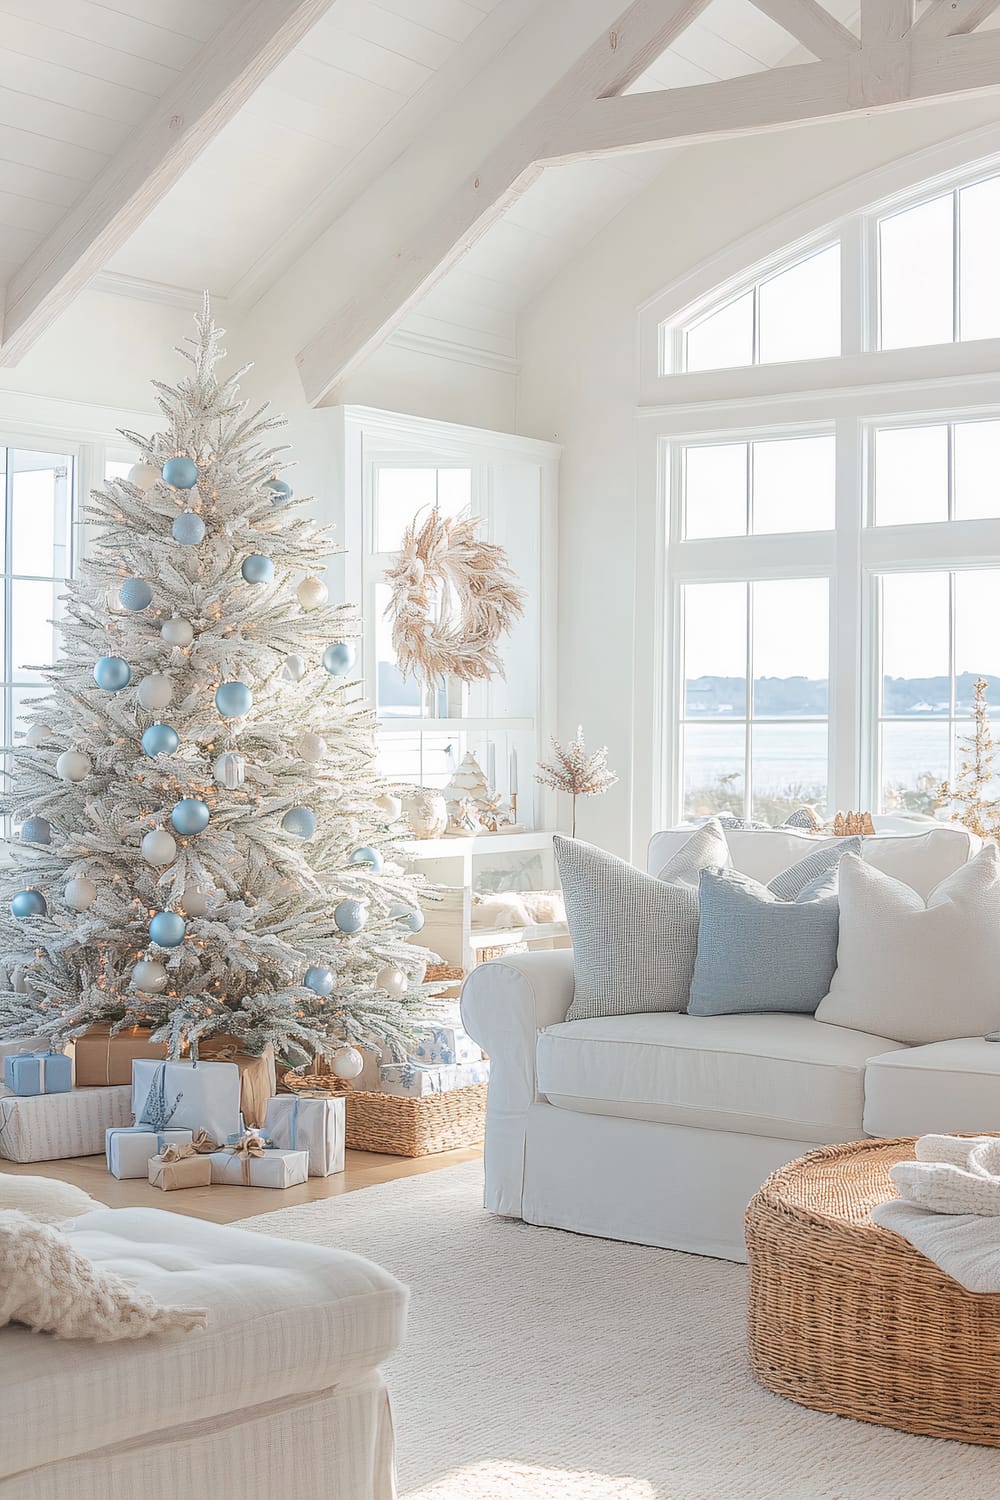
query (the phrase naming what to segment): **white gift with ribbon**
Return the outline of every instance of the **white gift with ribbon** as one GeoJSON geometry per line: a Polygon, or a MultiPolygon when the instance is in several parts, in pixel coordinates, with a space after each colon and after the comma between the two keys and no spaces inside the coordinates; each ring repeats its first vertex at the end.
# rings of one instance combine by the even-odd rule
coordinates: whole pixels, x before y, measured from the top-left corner
{"type": "Polygon", "coordinates": [[[308,1153],[310,1176],[325,1177],[344,1170],[345,1160],[346,1128],[345,1100],[343,1096],[328,1098],[276,1095],[269,1100],[264,1133],[276,1147],[293,1151],[303,1150],[308,1153]]]}

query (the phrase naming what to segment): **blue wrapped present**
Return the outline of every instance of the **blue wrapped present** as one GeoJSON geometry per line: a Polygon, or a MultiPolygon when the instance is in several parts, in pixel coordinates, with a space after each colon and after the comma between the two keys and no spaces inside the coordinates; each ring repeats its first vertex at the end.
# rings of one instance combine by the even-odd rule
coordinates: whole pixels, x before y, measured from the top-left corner
{"type": "Polygon", "coordinates": [[[20,1096],[31,1096],[49,1093],[70,1092],[72,1084],[72,1061],[66,1054],[47,1050],[40,1050],[9,1055],[4,1058],[4,1086],[14,1094],[20,1096]]]}
{"type": "Polygon", "coordinates": [[[419,1020],[412,1024],[416,1039],[409,1054],[410,1060],[422,1066],[429,1067],[459,1065],[476,1063],[482,1061],[482,1050],[468,1035],[460,1023],[442,1024],[432,1020],[419,1020]]]}
{"type": "Polygon", "coordinates": [[[168,1129],[157,1133],[142,1125],[129,1127],[113,1127],[106,1130],[105,1144],[107,1168],[118,1179],[146,1178],[148,1174],[148,1164],[152,1157],[158,1155],[170,1144],[183,1145],[192,1143],[193,1133],[188,1129],[168,1129]]]}
{"type": "Polygon", "coordinates": [[[405,1097],[424,1097],[485,1082],[489,1080],[489,1063],[483,1059],[477,1062],[460,1065],[425,1067],[411,1063],[383,1065],[380,1069],[380,1086],[383,1093],[405,1097]]]}

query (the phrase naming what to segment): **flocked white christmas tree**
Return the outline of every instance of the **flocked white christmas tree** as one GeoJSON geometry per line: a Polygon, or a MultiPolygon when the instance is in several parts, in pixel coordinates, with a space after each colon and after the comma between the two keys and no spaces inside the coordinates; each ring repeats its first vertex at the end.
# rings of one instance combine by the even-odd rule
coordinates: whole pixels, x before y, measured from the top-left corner
{"type": "Polygon", "coordinates": [[[282,449],[267,446],[279,421],[238,398],[240,370],[226,380],[215,373],[224,352],[207,303],[185,355],[193,369],[175,388],[153,382],[168,426],[150,440],[128,433],[143,459],[128,475],[94,492],[86,518],[98,529],[77,581],[67,585],[62,652],[16,756],[5,811],[22,826],[13,864],[0,879],[0,950],[7,973],[0,999],[0,1036],[43,1034],[58,1042],[98,1022],[150,1026],[178,1052],[184,1040],[226,1032],[257,1053],[269,1043],[295,1061],[357,1040],[405,1049],[411,1016],[425,1010],[431,989],[419,983],[427,953],[404,940],[422,925],[416,887],[398,865],[399,805],[374,773],[373,723],[352,680],[357,624],[348,605],[330,603],[321,573],[335,549],[331,532],[312,523],[277,470],[282,449]]]}

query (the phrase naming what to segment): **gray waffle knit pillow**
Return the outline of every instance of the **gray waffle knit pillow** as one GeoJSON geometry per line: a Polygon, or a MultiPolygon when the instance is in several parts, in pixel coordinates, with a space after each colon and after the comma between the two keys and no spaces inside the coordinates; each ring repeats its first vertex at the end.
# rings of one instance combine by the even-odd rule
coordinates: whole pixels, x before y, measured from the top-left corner
{"type": "Polygon", "coordinates": [[[566,1020],[656,1011],[682,1011],[686,1008],[697,943],[698,917],[698,878],[703,867],[728,867],[730,858],[725,836],[714,819],[697,830],[656,878],[589,844],[555,835],[554,842],[574,954],[575,995],[566,1020]]]}
{"type": "Polygon", "coordinates": [[[829,889],[836,891],[835,871],[844,855],[851,854],[862,857],[863,842],[860,836],[839,837],[830,844],[818,848],[771,880],[766,888],[781,901],[792,902],[797,901],[807,887],[816,886],[815,894],[819,894],[820,886],[825,883],[825,878],[830,876],[829,889]]]}

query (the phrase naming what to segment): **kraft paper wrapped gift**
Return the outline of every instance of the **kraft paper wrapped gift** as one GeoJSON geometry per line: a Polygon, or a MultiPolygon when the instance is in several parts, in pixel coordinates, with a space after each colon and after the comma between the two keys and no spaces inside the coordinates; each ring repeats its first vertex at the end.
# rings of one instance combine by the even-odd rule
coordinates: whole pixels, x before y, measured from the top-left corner
{"type": "Polygon", "coordinates": [[[235,1064],[227,1062],[159,1062],[137,1059],[133,1062],[132,1085],[132,1107],[135,1122],[157,1131],[173,1128],[205,1130],[214,1141],[222,1141],[240,1130],[240,1073],[235,1064]]]}
{"type": "Polygon", "coordinates": [[[19,1097],[0,1087],[0,1157],[17,1162],[32,1162],[101,1154],[104,1150],[107,1128],[131,1125],[131,1091],[127,1086],[19,1097]]]}
{"type": "Polygon", "coordinates": [[[242,1050],[238,1038],[223,1033],[199,1040],[197,1044],[197,1055],[200,1061],[226,1061],[234,1063],[240,1070],[240,1104],[244,1122],[248,1128],[262,1128],[265,1122],[268,1102],[276,1092],[276,1067],[273,1047],[269,1043],[261,1054],[253,1055],[242,1050]]]}
{"type": "Polygon", "coordinates": [[[489,1062],[482,1060],[475,1063],[427,1068],[410,1063],[383,1065],[380,1070],[380,1086],[383,1093],[405,1097],[425,1097],[450,1090],[487,1082],[489,1078],[489,1062]]]}
{"type": "Polygon", "coordinates": [[[72,1085],[72,1062],[67,1055],[47,1049],[10,1055],[3,1059],[3,1077],[4,1087],[17,1096],[30,1096],[69,1092],[72,1085]]]}
{"type": "Polygon", "coordinates": [[[234,1146],[213,1153],[204,1159],[211,1164],[211,1181],[216,1184],[284,1189],[306,1182],[308,1175],[308,1155],[305,1150],[295,1151],[266,1148],[259,1137],[250,1135],[234,1146]]]}
{"type": "Polygon", "coordinates": [[[190,1145],[194,1136],[191,1130],[169,1129],[158,1133],[141,1126],[108,1129],[106,1133],[105,1151],[108,1170],[118,1179],[135,1179],[147,1177],[149,1160],[164,1150],[167,1145],[190,1145]]]}
{"type": "Polygon", "coordinates": [[[429,1019],[415,1021],[412,1026],[417,1038],[408,1055],[410,1060],[422,1066],[444,1066],[470,1064],[482,1061],[482,1050],[468,1035],[459,1022],[443,1022],[429,1019]]]}
{"type": "Polygon", "coordinates": [[[167,1043],[151,1043],[149,1028],[127,1027],[113,1035],[110,1024],[96,1024],[75,1040],[74,1048],[76,1068],[75,1081],[77,1087],[92,1087],[130,1084],[132,1077],[132,1062],[138,1058],[163,1062],[167,1057],[167,1043]]]}
{"type": "Polygon", "coordinates": [[[148,1179],[150,1184],[167,1191],[193,1187],[210,1186],[212,1179],[211,1157],[195,1154],[192,1149],[181,1146],[167,1146],[161,1154],[150,1157],[148,1164],[148,1179]],[[187,1150],[191,1150],[192,1154],[180,1155],[187,1150]]]}
{"type": "Polygon", "coordinates": [[[264,1133],[277,1148],[308,1153],[308,1176],[326,1177],[344,1170],[346,1126],[344,1097],[315,1098],[278,1095],[269,1101],[264,1133]]]}

